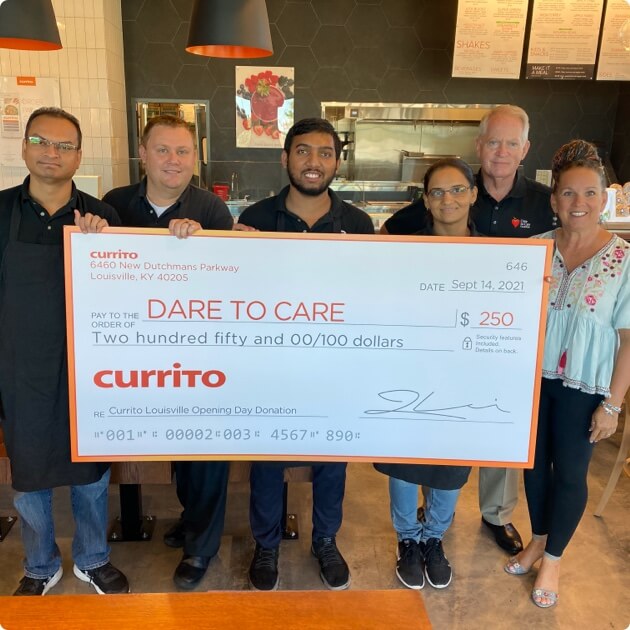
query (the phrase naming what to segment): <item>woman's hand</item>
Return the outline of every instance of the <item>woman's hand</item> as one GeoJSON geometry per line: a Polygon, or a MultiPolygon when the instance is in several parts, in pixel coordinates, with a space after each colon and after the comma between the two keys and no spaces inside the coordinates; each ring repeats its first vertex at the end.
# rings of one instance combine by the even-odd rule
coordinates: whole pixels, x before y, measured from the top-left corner
{"type": "MultiPolygon", "coordinates": [[[[609,403],[620,408],[630,384],[630,329],[618,329],[620,344],[616,357],[610,387],[610,397],[605,400],[609,403]]],[[[590,430],[591,434],[589,439],[591,443],[610,437],[617,430],[618,414],[613,412],[611,416],[606,413],[602,406],[598,406],[592,417],[590,430]]]]}
{"type": "Polygon", "coordinates": [[[610,414],[605,411],[603,407],[598,406],[593,414],[590,429],[589,428],[591,434],[589,440],[592,443],[596,443],[603,439],[607,439],[616,432],[618,423],[618,414],[614,412],[610,414]]]}

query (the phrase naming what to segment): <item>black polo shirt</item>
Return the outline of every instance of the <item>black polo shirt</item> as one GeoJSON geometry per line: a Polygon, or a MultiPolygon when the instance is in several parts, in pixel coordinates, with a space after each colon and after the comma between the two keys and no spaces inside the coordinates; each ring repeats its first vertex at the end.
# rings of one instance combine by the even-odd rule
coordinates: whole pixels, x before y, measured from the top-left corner
{"type": "Polygon", "coordinates": [[[78,209],[82,215],[88,212],[102,217],[107,220],[109,225],[114,226],[122,225],[119,216],[111,206],[84,192],[77,189],[73,182],[71,197],[66,204],[51,215],[43,207],[30,197],[29,190],[30,176],[27,176],[22,185],[0,191],[0,255],[8,243],[11,213],[15,203],[19,204],[21,215],[18,236],[18,241],[31,244],[54,245],[63,245],[63,227],[67,225],[74,225],[74,210],[78,209]]]}
{"type": "MultiPolygon", "coordinates": [[[[483,234],[489,236],[525,238],[548,231],[556,227],[550,201],[551,189],[546,186],[517,173],[514,184],[509,194],[499,202],[495,201],[486,190],[479,170],[476,176],[478,191],[477,199],[471,208],[471,216],[478,230],[483,234]]],[[[385,222],[385,226],[390,234],[411,234],[420,230],[425,226],[427,210],[422,199],[400,210],[385,222]]]]}
{"type": "Polygon", "coordinates": [[[104,196],[103,200],[115,208],[119,214],[124,226],[133,227],[168,228],[169,222],[173,219],[190,219],[199,222],[203,229],[220,229],[231,230],[234,225],[234,221],[225,203],[216,195],[208,191],[189,184],[175,203],[159,216],[147,199],[146,189],[147,181],[145,177],[140,183],[113,189],[104,196]]]}
{"type": "Polygon", "coordinates": [[[331,189],[327,190],[331,200],[331,207],[328,213],[321,217],[311,228],[299,217],[286,208],[286,200],[289,190],[288,185],[278,195],[260,201],[245,209],[239,218],[239,222],[262,231],[303,232],[331,233],[340,232],[351,234],[374,234],[374,227],[371,219],[368,214],[356,207],[343,201],[331,189]]]}

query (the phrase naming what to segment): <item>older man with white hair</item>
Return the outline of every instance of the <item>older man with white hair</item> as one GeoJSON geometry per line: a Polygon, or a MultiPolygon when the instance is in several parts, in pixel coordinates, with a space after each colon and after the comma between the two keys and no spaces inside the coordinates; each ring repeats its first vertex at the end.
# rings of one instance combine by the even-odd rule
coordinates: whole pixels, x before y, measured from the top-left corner
{"type": "MultiPolygon", "coordinates": [[[[555,228],[555,218],[550,205],[551,190],[546,186],[524,176],[518,169],[529,150],[529,117],[523,109],[514,105],[500,105],[488,112],[481,121],[476,142],[476,150],[481,166],[476,176],[478,195],[471,209],[471,217],[478,232],[487,236],[525,238],[555,228]]],[[[522,539],[511,521],[518,496],[518,471],[514,469],[496,468],[481,468],[479,482],[479,501],[483,522],[493,534],[498,545],[512,555],[522,550],[522,539]]],[[[381,234],[413,234],[425,226],[427,213],[424,201],[420,200],[396,213],[381,227],[381,234]]]]}

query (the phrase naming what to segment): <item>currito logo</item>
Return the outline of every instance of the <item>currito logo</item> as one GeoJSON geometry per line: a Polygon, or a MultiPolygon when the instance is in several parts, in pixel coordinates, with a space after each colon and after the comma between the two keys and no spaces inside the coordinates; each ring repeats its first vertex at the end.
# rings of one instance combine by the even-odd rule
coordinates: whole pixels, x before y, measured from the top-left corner
{"type": "Polygon", "coordinates": [[[120,250],[115,251],[90,251],[90,257],[94,259],[138,259],[138,252],[128,252],[120,250]]]}
{"type": "Polygon", "coordinates": [[[102,370],[95,373],[93,379],[94,384],[100,388],[180,388],[184,387],[193,388],[201,385],[208,388],[215,388],[223,386],[226,381],[226,374],[219,370],[206,370],[182,369],[181,363],[174,362],[171,369],[163,370],[102,370]]]}

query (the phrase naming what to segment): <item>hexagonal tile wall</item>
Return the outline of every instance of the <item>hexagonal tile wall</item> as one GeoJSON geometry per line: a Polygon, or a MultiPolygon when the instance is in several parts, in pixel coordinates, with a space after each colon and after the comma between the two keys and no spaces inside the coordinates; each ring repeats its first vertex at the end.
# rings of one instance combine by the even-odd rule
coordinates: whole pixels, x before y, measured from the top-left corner
{"type": "MultiPolygon", "coordinates": [[[[630,119],[629,87],[622,86],[625,97],[621,99],[619,82],[451,79],[451,68],[458,0],[267,0],[274,52],[273,57],[251,60],[209,59],[184,52],[193,0],[125,0],[122,5],[125,52],[126,90],[129,105],[134,98],[161,98],[204,99],[211,102],[211,159],[217,161],[228,159],[270,162],[280,158],[277,150],[234,149],[234,116],[231,109],[235,65],[278,65],[295,67],[296,118],[321,114],[320,101],[332,100],[479,103],[513,102],[524,107],[531,116],[533,146],[525,162],[526,173],[532,177],[536,168],[548,168],[553,151],[576,134],[601,143],[625,178],[630,180],[630,128],[622,121],[630,119]]],[[[134,124],[130,106],[129,123],[134,124]]]]}

